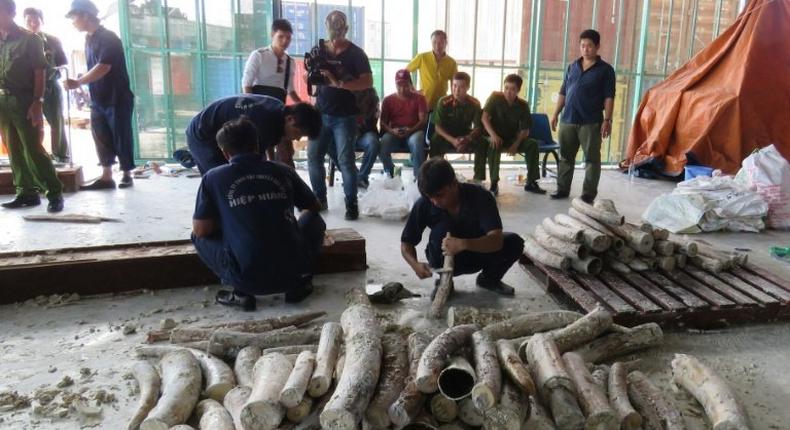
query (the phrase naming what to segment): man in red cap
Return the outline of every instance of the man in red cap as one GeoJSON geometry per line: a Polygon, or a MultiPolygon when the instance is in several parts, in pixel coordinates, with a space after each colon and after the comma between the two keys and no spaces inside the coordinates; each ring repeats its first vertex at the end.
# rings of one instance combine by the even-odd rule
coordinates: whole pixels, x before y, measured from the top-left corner
{"type": "Polygon", "coordinates": [[[409,70],[403,69],[396,72],[396,93],[387,96],[382,102],[381,117],[381,127],[383,134],[381,141],[381,151],[379,156],[383,164],[384,170],[392,177],[394,168],[391,153],[398,151],[409,151],[416,178],[420,167],[425,158],[424,137],[424,130],[427,120],[428,109],[425,97],[414,91],[409,70]]]}

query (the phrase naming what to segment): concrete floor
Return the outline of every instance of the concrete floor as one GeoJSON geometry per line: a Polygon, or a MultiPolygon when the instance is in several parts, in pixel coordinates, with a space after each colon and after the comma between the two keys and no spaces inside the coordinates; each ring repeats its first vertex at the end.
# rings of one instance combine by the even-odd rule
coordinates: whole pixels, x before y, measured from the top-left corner
{"type": "MultiPolygon", "coordinates": [[[[101,388],[116,395],[118,401],[105,406],[101,420],[84,420],[75,411],[59,419],[37,416],[28,409],[12,412],[0,412],[0,428],[27,429],[123,428],[135,405],[134,382],[123,378],[133,362],[133,347],[143,342],[145,331],[157,327],[163,318],[202,322],[253,317],[212,304],[216,285],[121,297],[85,298],[62,307],[28,303],[0,307],[0,393],[10,390],[29,395],[40,389],[53,388],[65,375],[74,378],[75,384],[65,389],[74,393],[83,390],[88,398],[101,388]],[[124,336],[119,328],[128,322],[138,325],[137,333],[124,336]],[[81,377],[81,368],[91,368],[90,377],[81,377]]],[[[643,369],[676,399],[691,428],[705,428],[700,409],[685,394],[672,392],[669,387],[669,362],[675,352],[697,354],[710,362],[731,383],[749,412],[755,429],[790,429],[790,326],[786,322],[725,328],[717,331],[674,331],[667,334],[664,347],[643,355],[643,369]]],[[[43,207],[19,211],[0,211],[0,222],[4,233],[0,239],[0,251],[41,249],[188,238],[190,221],[198,179],[158,177],[137,181],[133,189],[102,192],[83,192],[66,197],[66,212],[122,218],[123,222],[97,225],[68,225],[29,223],[20,218],[23,213],[44,213],[43,207]]],[[[414,291],[426,294],[430,291],[430,281],[418,281],[400,257],[398,246],[402,223],[366,218],[351,223],[343,220],[342,187],[330,189],[330,211],[326,218],[330,228],[350,226],[367,237],[368,272],[320,276],[315,281],[317,292],[300,306],[285,305],[279,295],[260,299],[257,317],[308,309],[328,311],[336,319],[343,307],[342,292],[351,287],[398,280],[414,291]]],[[[559,307],[532,278],[516,267],[507,274],[505,281],[516,287],[516,299],[505,299],[475,288],[473,275],[458,278],[452,303],[531,310],[555,309],[559,307]]],[[[506,230],[526,234],[545,217],[567,210],[568,201],[551,201],[548,197],[527,195],[514,184],[503,184],[498,200],[506,230]]],[[[636,220],[655,196],[672,190],[674,184],[629,178],[609,170],[602,175],[601,197],[613,199],[628,219],[636,220]]],[[[723,247],[751,247],[750,260],[782,275],[790,274],[789,267],[770,258],[767,250],[769,245],[790,244],[790,233],[770,232],[759,234],[721,233],[698,236],[723,247]]],[[[410,309],[423,309],[429,300],[425,297],[389,307],[403,316],[410,309]]],[[[574,192],[578,195],[581,180],[576,180],[574,192]]]]}

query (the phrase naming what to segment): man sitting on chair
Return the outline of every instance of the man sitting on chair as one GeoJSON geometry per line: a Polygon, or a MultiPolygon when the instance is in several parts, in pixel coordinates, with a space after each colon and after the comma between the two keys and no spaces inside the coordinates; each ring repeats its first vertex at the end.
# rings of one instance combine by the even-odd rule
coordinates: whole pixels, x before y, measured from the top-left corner
{"type": "Polygon", "coordinates": [[[427,122],[427,104],[424,96],[414,91],[410,74],[405,68],[397,72],[395,77],[397,92],[386,97],[382,103],[382,113],[381,126],[384,133],[381,140],[381,151],[380,156],[385,172],[393,177],[394,172],[394,165],[392,159],[392,152],[409,150],[411,157],[411,163],[416,177],[420,167],[425,158],[424,143],[424,129],[427,122]]]}
{"type": "Polygon", "coordinates": [[[431,139],[429,151],[431,157],[442,156],[451,151],[462,153],[474,152],[474,182],[482,182],[485,178],[486,146],[481,137],[482,129],[480,122],[481,106],[479,100],[467,94],[472,80],[466,72],[458,72],[453,77],[451,95],[441,98],[433,112],[432,121],[435,126],[435,131],[431,139]]]}
{"type": "Polygon", "coordinates": [[[421,280],[432,276],[432,269],[442,268],[445,254],[454,257],[453,276],[480,272],[476,280],[476,286],[512,297],[515,289],[502,282],[502,278],[523,252],[524,240],[516,233],[503,232],[502,222],[495,199],[491,194],[477,185],[458,182],[454,170],[447,160],[440,158],[431,158],[422,165],[419,176],[418,185],[422,196],[414,205],[402,233],[401,242],[402,256],[421,280]],[[426,247],[427,264],[418,260],[416,246],[420,243],[425,227],[430,229],[429,241],[426,247]]]}
{"type": "Polygon", "coordinates": [[[255,295],[285,293],[285,301],[291,303],[301,301],[313,292],[311,281],[315,263],[322,244],[326,227],[319,213],[320,207],[319,201],[297,173],[284,165],[262,160],[259,154],[257,128],[252,122],[243,117],[225,124],[217,134],[216,141],[229,163],[209,170],[203,177],[198,193],[194,215],[192,240],[201,259],[223,282],[234,290],[217,292],[217,303],[239,307],[249,311],[256,308],[255,295]],[[302,212],[297,221],[294,215],[294,206],[302,212]]]}
{"type": "Polygon", "coordinates": [[[498,195],[498,188],[501,154],[506,151],[509,155],[524,154],[527,168],[527,179],[523,190],[539,194],[545,194],[545,190],[541,189],[537,183],[539,176],[539,144],[537,140],[529,138],[529,133],[531,125],[531,116],[528,102],[518,97],[523,81],[521,77],[515,74],[509,74],[504,81],[504,90],[500,92],[493,92],[486,102],[482,115],[482,122],[485,128],[488,142],[488,159],[491,183],[490,189],[494,196],[498,195]]]}

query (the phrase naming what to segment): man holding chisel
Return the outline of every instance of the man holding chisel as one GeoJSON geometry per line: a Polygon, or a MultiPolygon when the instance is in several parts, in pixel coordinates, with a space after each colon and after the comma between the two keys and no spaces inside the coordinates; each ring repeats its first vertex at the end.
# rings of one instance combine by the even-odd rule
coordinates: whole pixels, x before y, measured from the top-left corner
{"type": "Polygon", "coordinates": [[[444,158],[432,158],[425,162],[420,170],[418,184],[422,196],[414,205],[401,237],[401,249],[403,257],[421,280],[432,276],[432,270],[441,273],[445,255],[453,257],[453,276],[480,272],[476,280],[476,286],[507,296],[514,295],[514,288],[502,282],[502,278],[523,252],[524,241],[518,234],[503,231],[501,218],[493,195],[478,185],[458,182],[453,167],[444,158]],[[418,260],[416,248],[426,227],[431,230],[426,250],[427,263],[418,260]]]}

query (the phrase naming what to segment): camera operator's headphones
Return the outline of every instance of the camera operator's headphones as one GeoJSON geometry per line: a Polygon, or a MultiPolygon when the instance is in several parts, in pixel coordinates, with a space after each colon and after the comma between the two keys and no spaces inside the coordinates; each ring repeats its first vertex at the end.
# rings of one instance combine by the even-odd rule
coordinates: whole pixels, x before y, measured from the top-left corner
{"type": "Polygon", "coordinates": [[[328,33],[329,39],[333,40],[339,35],[343,35],[347,34],[349,28],[346,15],[342,12],[338,10],[335,10],[328,14],[325,21],[326,28],[328,33]]]}

